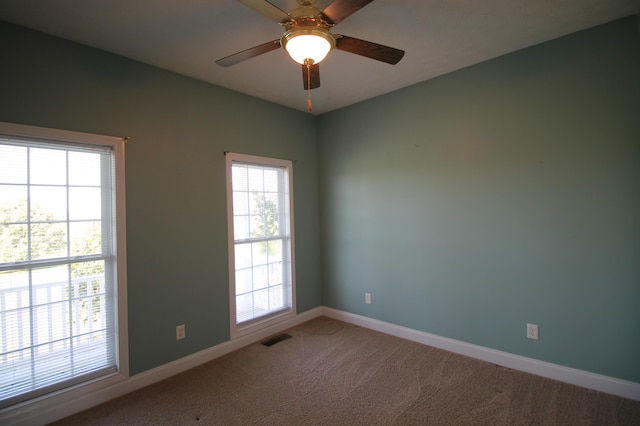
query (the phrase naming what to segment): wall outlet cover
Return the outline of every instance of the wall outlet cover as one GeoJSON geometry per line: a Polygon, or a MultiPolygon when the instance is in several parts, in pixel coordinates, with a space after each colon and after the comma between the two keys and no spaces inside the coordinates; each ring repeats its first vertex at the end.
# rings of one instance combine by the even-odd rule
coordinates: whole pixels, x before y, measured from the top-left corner
{"type": "Polygon", "coordinates": [[[186,334],[185,325],[180,325],[176,327],[176,340],[180,340],[185,338],[186,336],[186,334]]]}
{"type": "Polygon", "coordinates": [[[538,325],[534,324],[529,324],[528,322],[527,327],[527,338],[535,340],[539,340],[539,332],[538,325]]]}

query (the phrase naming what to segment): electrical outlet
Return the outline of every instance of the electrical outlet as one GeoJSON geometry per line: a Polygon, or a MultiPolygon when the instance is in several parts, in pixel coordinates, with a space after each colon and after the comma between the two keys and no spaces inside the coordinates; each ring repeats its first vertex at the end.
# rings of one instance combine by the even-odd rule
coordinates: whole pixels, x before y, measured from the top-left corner
{"type": "Polygon", "coordinates": [[[532,324],[527,324],[527,338],[537,340],[539,339],[539,334],[538,325],[532,324]]]}
{"type": "Polygon", "coordinates": [[[372,304],[371,293],[365,293],[365,303],[368,304],[372,304]]]}
{"type": "Polygon", "coordinates": [[[176,340],[180,340],[185,338],[186,336],[186,331],[184,323],[183,325],[178,325],[176,328],[176,340]]]}

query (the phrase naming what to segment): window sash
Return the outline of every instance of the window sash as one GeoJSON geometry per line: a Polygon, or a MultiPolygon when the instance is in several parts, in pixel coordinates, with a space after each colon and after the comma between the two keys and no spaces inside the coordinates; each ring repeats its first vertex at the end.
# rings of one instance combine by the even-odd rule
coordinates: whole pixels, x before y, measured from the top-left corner
{"type": "Polygon", "coordinates": [[[0,263],[0,408],[5,407],[84,382],[121,372],[119,352],[122,342],[118,337],[118,294],[117,268],[121,260],[117,257],[116,224],[119,218],[116,209],[116,156],[121,154],[121,146],[112,142],[112,138],[32,127],[0,123],[0,145],[25,148],[27,152],[27,180],[19,182],[6,182],[0,179],[0,188],[25,187],[27,195],[27,215],[20,220],[3,222],[0,226],[23,225],[28,231],[27,258],[23,260],[11,260],[0,263]],[[70,189],[89,187],[99,189],[99,217],[73,219],[68,197],[63,217],[34,220],[32,201],[34,187],[44,193],[53,188],[69,197],[70,189]],[[65,154],[66,179],[62,183],[33,182],[31,178],[33,164],[30,155],[32,149],[44,150],[48,153],[60,152],[65,154]],[[34,256],[32,226],[43,225],[56,225],[63,231],[64,251],[53,256],[34,256]],[[81,166],[80,159],[72,166],[69,157],[78,153],[98,154],[100,175],[98,184],[85,185],[71,181],[70,167],[81,166]],[[98,247],[93,250],[81,247],[75,252],[71,235],[81,235],[80,229],[72,227],[94,222],[100,235],[98,247]],[[97,273],[91,273],[91,267],[99,269],[97,273]],[[107,139],[107,144],[98,143],[107,139]]]}
{"type": "Polygon", "coordinates": [[[272,319],[295,314],[295,287],[293,253],[293,231],[291,161],[227,153],[227,193],[229,214],[230,300],[232,338],[269,323],[272,319]]]}

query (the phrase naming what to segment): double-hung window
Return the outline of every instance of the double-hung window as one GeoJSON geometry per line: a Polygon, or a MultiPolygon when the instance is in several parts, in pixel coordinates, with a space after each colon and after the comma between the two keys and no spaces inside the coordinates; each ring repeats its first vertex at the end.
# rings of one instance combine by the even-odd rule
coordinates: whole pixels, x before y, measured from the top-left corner
{"type": "Polygon", "coordinates": [[[123,184],[124,144],[123,139],[5,123],[0,123],[0,409],[63,389],[100,378],[126,375],[126,330],[122,325],[125,307],[124,242],[124,188],[123,184]]]}
{"type": "Polygon", "coordinates": [[[230,153],[226,153],[230,273],[230,294],[231,330],[232,337],[244,334],[283,319],[295,315],[295,279],[293,255],[293,211],[292,188],[292,161],[230,153]]]}

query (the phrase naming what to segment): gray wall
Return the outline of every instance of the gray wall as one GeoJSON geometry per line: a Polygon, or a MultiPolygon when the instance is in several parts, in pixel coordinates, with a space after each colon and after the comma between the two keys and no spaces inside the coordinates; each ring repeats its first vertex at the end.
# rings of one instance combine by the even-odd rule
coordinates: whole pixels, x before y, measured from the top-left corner
{"type": "Polygon", "coordinates": [[[323,305],[495,349],[640,383],[640,44],[637,18],[630,17],[473,66],[354,106],[319,117],[319,135],[323,232],[323,305]],[[527,340],[524,329],[527,322],[540,325],[540,341],[527,340]],[[373,293],[373,305],[364,304],[364,292],[373,293]]]}
{"type": "Polygon", "coordinates": [[[0,22],[0,51],[3,55],[0,70],[0,121],[11,122],[132,138],[126,149],[128,283],[130,371],[135,374],[218,344],[229,339],[227,227],[224,150],[296,160],[294,174],[298,313],[320,306],[321,300],[317,153],[314,117],[96,50],[0,22]],[[176,342],[174,326],[186,323],[187,339],[176,342]]]}

